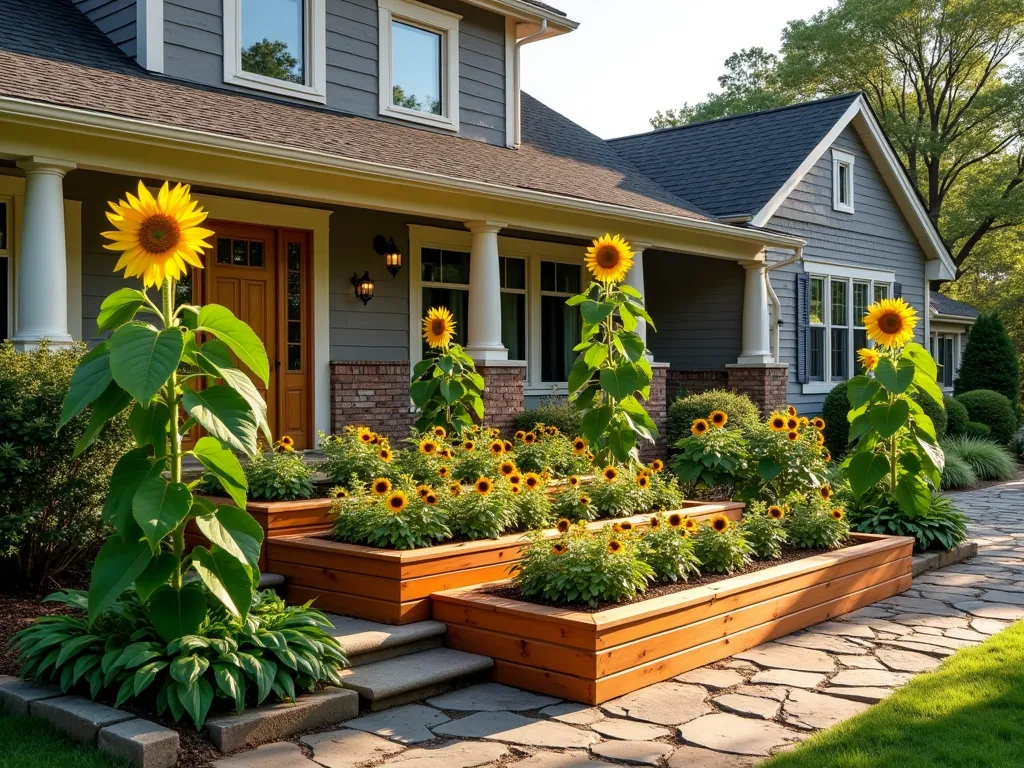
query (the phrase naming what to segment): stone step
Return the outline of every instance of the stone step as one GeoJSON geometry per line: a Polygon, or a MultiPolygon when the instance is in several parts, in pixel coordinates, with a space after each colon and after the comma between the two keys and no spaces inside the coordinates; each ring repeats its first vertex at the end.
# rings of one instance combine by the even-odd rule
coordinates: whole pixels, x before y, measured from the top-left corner
{"type": "Polygon", "coordinates": [[[284,597],[284,589],[286,581],[283,575],[271,573],[260,573],[259,590],[274,590],[279,596],[284,597]]]}
{"type": "Polygon", "coordinates": [[[436,648],[356,667],[342,672],[344,686],[358,692],[363,705],[372,710],[379,710],[432,696],[456,686],[482,677],[494,665],[491,658],[445,648],[436,648]]]}
{"type": "Polygon", "coordinates": [[[442,623],[434,621],[424,621],[401,626],[394,626],[332,614],[325,614],[334,626],[334,630],[328,632],[340,642],[353,668],[440,647],[443,643],[446,626],[442,623]]]}

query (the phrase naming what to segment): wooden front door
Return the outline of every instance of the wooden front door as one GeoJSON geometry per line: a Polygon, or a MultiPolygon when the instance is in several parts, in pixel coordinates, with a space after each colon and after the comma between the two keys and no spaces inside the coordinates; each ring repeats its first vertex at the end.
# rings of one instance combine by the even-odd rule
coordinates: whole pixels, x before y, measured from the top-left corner
{"type": "Polygon", "coordinates": [[[198,273],[197,288],[202,288],[198,300],[223,305],[251,327],[264,343],[270,363],[270,386],[266,387],[254,377],[254,382],[267,402],[269,423],[275,439],[285,435],[292,437],[296,449],[312,448],[311,403],[311,325],[309,252],[310,236],[307,232],[215,221],[206,225],[216,233],[213,253],[206,258],[206,268],[198,273]]]}

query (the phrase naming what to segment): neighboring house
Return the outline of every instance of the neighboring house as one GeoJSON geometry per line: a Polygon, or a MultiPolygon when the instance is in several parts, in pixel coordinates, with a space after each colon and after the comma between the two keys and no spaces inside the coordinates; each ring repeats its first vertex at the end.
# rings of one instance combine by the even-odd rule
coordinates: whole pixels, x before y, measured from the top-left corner
{"type": "MultiPolygon", "coordinates": [[[[829,389],[857,373],[856,350],[867,345],[861,320],[868,305],[879,298],[901,296],[919,311],[918,342],[931,338],[932,313],[925,311],[929,281],[954,278],[953,262],[865,100],[856,93],[818,101],[613,140],[609,144],[653,180],[720,220],[801,237],[806,244],[795,256],[792,250],[767,247],[774,333],[765,360],[789,402],[808,412],[818,411],[829,389]]],[[[645,263],[650,302],[659,303],[670,293],[676,302],[668,312],[655,312],[661,332],[649,341],[655,358],[671,363],[670,388],[702,389],[725,381],[721,368],[730,362],[744,319],[728,299],[742,292],[743,274],[733,263],[703,260],[686,269],[684,282],[672,282],[672,262],[645,263]],[[703,317],[700,334],[685,332],[703,317]]]]}
{"type": "MultiPolygon", "coordinates": [[[[499,427],[544,395],[563,393],[580,322],[564,301],[586,281],[581,258],[590,239],[605,232],[622,233],[639,250],[627,281],[646,292],[659,333],[649,335],[656,373],[650,408],[663,421],[670,364],[681,382],[715,381],[749,393],[765,409],[791,399],[813,406],[840,373],[827,363],[808,363],[807,385],[797,379],[795,274],[809,268],[807,292],[838,285],[853,263],[871,268],[872,290],[898,291],[920,305],[925,280],[949,276],[930,236],[874,140],[835,128],[860,101],[856,98],[800,141],[768,131],[738,164],[716,170],[701,149],[703,183],[677,184],[628,149],[631,141],[605,142],[518,90],[520,48],[574,30],[577,24],[543,2],[513,0],[0,0],[0,281],[0,333],[22,347],[96,340],[95,320],[101,299],[123,283],[103,242],[105,201],[121,197],[138,182],[187,181],[208,211],[217,240],[202,269],[179,287],[182,299],[223,302],[257,330],[273,360],[269,407],[274,433],[293,435],[299,448],[313,445],[316,432],[362,421],[399,438],[412,422],[408,394],[410,368],[424,353],[419,324],[426,308],[444,303],[458,319],[458,335],[485,377],[487,421],[499,427]],[[827,135],[859,155],[849,170],[858,213],[838,215],[814,200],[798,203],[802,189],[832,170],[828,159],[807,163],[827,135]],[[783,302],[781,348],[772,346],[767,268],[804,254],[805,260],[775,271],[770,283],[783,302]],[[799,221],[802,211],[818,225],[850,230],[823,234],[799,221]],[[733,203],[715,202],[708,189],[732,187],[733,203]],[[356,293],[372,283],[372,300],[356,293]],[[794,369],[787,394],[785,364],[794,369]]],[[[824,321],[814,360],[832,360],[838,326],[824,321]]],[[[650,135],[656,141],[699,132],[699,127],[650,135]]],[[[871,116],[860,108],[851,124],[859,134],[871,116]]],[[[663,153],[666,167],[675,162],[675,146],[663,153]]]]}
{"type": "Polygon", "coordinates": [[[968,332],[979,315],[979,311],[971,305],[953,299],[935,291],[930,291],[930,343],[929,348],[938,366],[938,380],[943,390],[952,394],[955,381],[959,373],[964,346],[968,332]]]}

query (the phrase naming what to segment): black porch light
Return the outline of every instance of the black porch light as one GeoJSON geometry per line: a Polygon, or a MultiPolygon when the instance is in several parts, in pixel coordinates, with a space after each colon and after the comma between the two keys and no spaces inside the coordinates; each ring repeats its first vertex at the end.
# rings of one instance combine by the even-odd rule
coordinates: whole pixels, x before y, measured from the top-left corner
{"type": "Polygon", "coordinates": [[[352,282],[355,288],[355,295],[363,301],[364,306],[373,298],[375,285],[367,270],[361,278],[356,274],[353,275],[352,282]]]}
{"type": "Polygon", "coordinates": [[[377,235],[374,239],[374,248],[377,253],[385,258],[386,267],[395,279],[402,266],[402,254],[393,237],[387,239],[382,235],[377,235]]]}

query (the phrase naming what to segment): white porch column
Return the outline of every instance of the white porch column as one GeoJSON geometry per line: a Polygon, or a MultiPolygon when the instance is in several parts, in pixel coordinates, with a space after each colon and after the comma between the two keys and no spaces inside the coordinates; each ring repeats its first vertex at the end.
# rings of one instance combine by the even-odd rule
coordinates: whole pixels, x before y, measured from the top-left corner
{"type": "Polygon", "coordinates": [[[741,365],[761,364],[774,362],[770,346],[770,318],[766,266],[764,262],[745,263],[745,280],[741,353],[737,362],[741,365]]]}
{"type": "Polygon", "coordinates": [[[65,174],[76,167],[75,163],[51,158],[31,157],[19,160],[17,164],[26,174],[23,222],[20,240],[20,254],[17,262],[16,329],[13,341],[20,350],[35,348],[44,339],[48,339],[53,346],[63,346],[73,342],[68,327],[67,276],[63,184],[65,174]]]}
{"type": "Polygon", "coordinates": [[[498,234],[506,225],[500,222],[488,221],[471,221],[464,224],[472,232],[468,309],[468,320],[466,352],[477,362],[504,361],[508,359],[508,352],[501,342],[501,304],[498,243],[498,234]]]}
{"type": "MultiPolygon", "coordinates": [[[[645,308],[646,306],[646,299],[643,256],[647,244],[639,243],[632,243],[634,259],[633,264],[625,278],[624,283],[635,289],[645,297],[645,308]]],[[[646,321],[638,317],[636,331],[647,346],[647,330],[646,321]]],[[[652,355],[648,354],[648,360],[652,359],[652,355]]]]}

